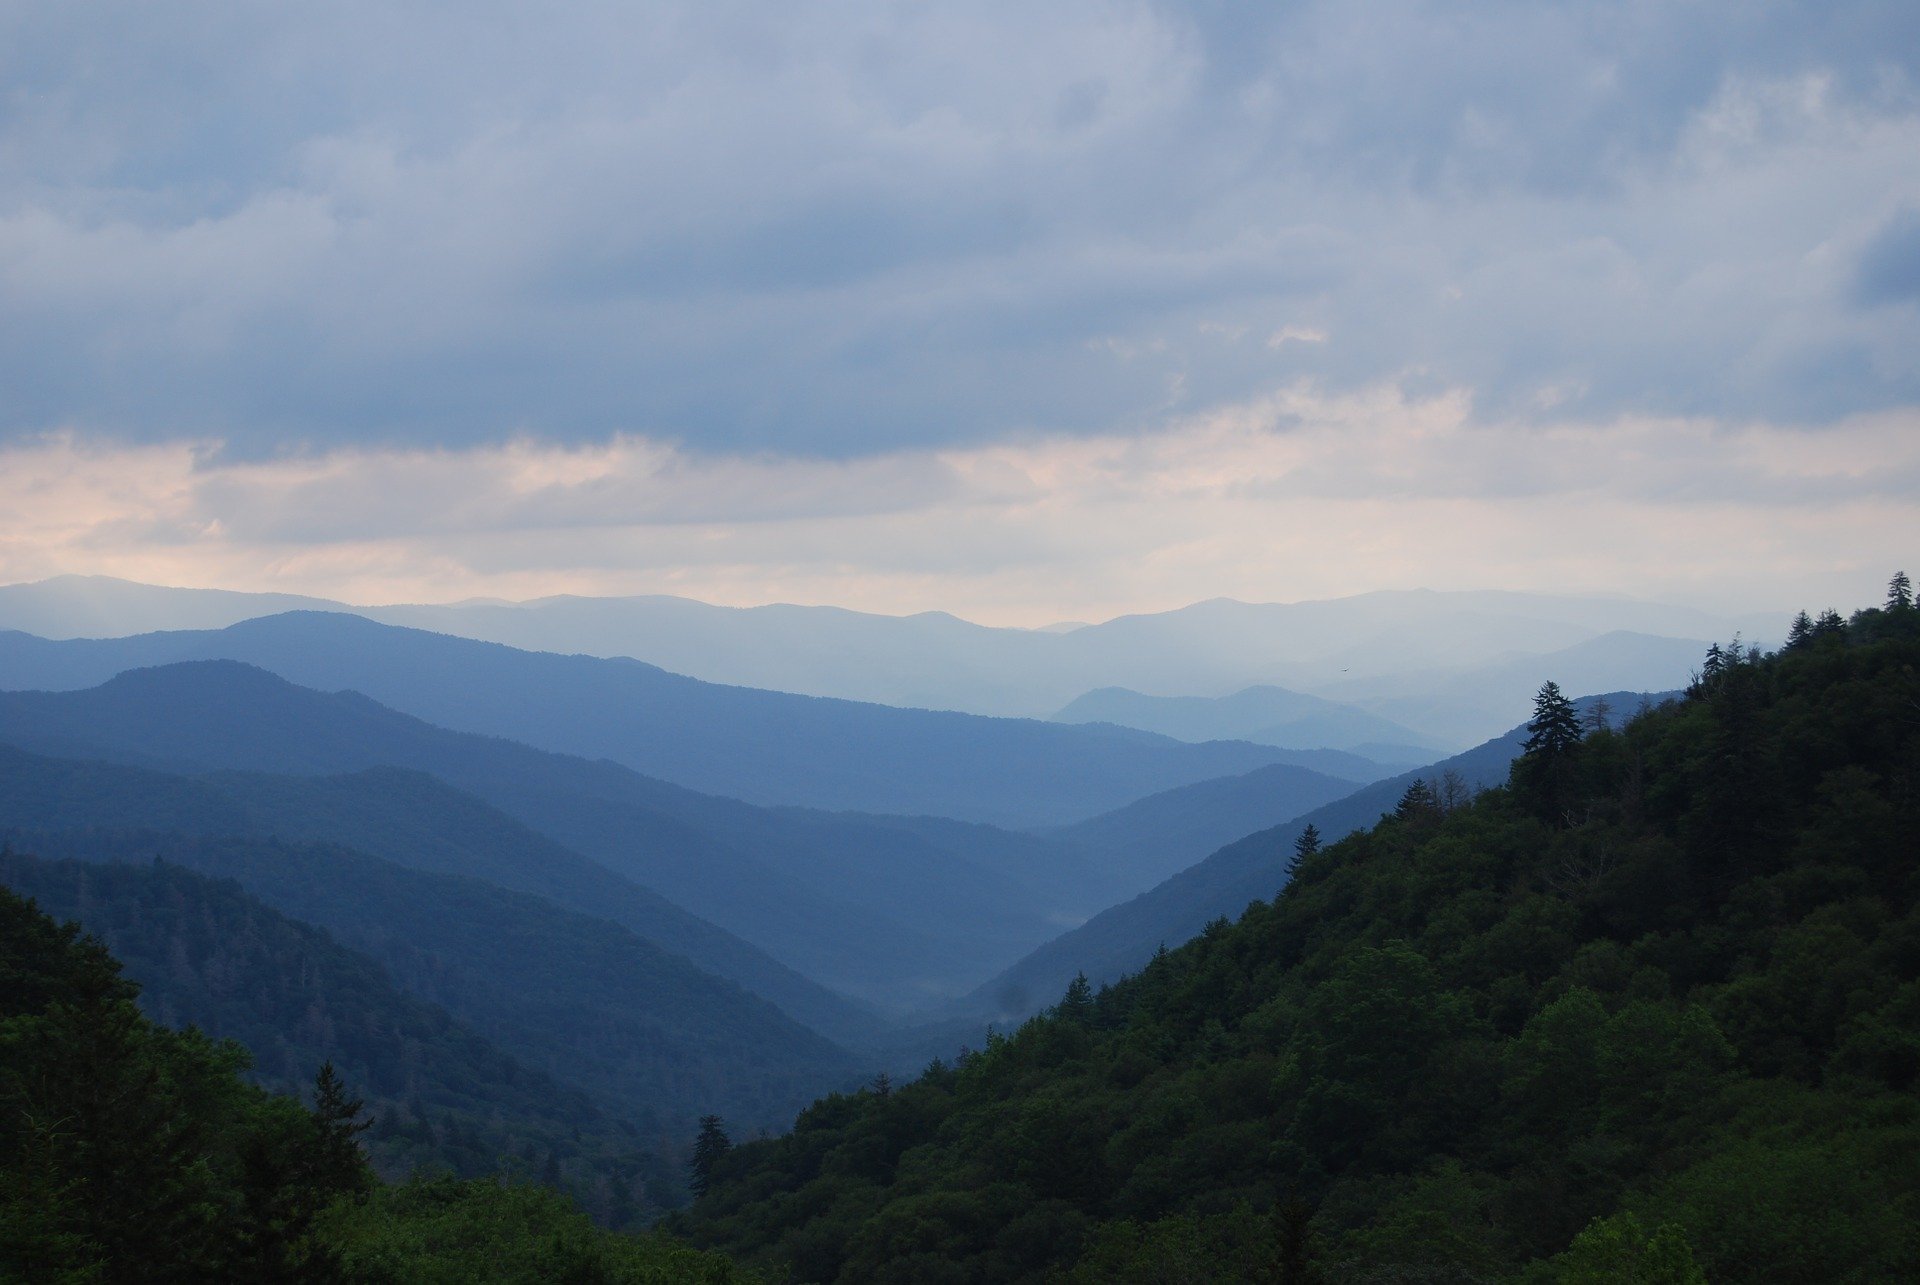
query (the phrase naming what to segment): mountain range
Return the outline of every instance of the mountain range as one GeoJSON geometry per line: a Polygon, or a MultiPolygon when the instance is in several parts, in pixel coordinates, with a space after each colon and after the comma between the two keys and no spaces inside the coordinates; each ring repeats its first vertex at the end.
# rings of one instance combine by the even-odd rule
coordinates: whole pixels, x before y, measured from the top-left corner
{"type": "Polygon", "coordinates": [[[897,705],[1010,716],[1047,717],[1090,691],[1115,686],[1154,696],[1219,698],[1259,685],[1275,685],[1361,709],[1456,749],[1495,735],[1519,716],[1499,667],[1533,657],[1536,669],[1572,674],[1571,665],[1612,664],[1611,678],[1588,674],[1565,684],[1576,690],[1667,689],[1687,677],[1668,655],[1649,654],[1626,634],[1680,641],[1682,666],[1711,640],[1779,641],[1789,612],[1733,614],[1622,599],[1504,592],[1388,591],[1330,600],[1279,604],[1217,600],[1075,627],[1040,630],[982,626],[940,612],[898,617],[811,606],[724,607],[676,597],[548,598],[525,602],[364,607],[289,595],[160,588],[100,577],[67,577],[0,588],[0,626],[52,638],[101,637],[156,630],[217,629],[254,617],[301,609],[353,612],[376,620],[542,651],[634,658],[712,682],[897,705]],[[1452,683],[1454,699],[1424,710],[1414,698],[1437,677],[1452,683]],[[1555,656],[1587,642],[1598,648],[1555,656]]]}

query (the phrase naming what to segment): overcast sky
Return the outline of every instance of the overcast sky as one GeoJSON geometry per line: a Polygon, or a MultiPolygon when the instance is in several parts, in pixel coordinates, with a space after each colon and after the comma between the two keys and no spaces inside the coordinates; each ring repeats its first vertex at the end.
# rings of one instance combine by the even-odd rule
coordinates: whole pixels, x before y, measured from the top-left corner
{"type": "Polygon", "coordinates": [[[1025,623],[1163,607],[1215,595],[1274,601],[1395,587],[1556,587],[1756,606],[1859,606],[1920,540],[1920,4],[1841,3],[801,4],[18,3],[0,0],[0,581],[72,572],[382,600],[667,590],[724,602],[807,601],[1025,623]]]}

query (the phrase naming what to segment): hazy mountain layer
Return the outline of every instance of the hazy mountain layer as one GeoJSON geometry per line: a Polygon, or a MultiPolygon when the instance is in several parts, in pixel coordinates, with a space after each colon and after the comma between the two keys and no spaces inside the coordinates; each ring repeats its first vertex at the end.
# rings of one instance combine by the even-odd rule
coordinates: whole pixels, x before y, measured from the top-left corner
{"type": "Polygon", "coordinates": [[[590,1196],[608,1179],[645,1183],[670,1190],[675,1184],[668,1163],[645,1152],[660,1143],[662,1120],[644,1103],[624,1120],[604,1114],[586,1094],[520,1062],[444,1010],[397,989],[379,963],[334,941],[327,932],[286,917],[226,880],[213,880],[173,863],[105,864],[0,853],[0,881],[58,919],[76,921],[114,954],[141,989],[140,1005],[156,1022],[175,1028],[193,1025],[215,1038],[237,1040],[252,1057],[251,1078],[279,1092],[305,1092],[322,1062],[331,1062],[377,1121],[366,1141],[377,1167],[393,1176],[425,1164],[463,1174],[490,1173],[517,1164],[530,1173],[546,1173],[590,1196]]]}
{"type": "MultiPolygon", "coordinates": [[[[1218,916],[1236,916],[1252,901],[1271,897],[1285,881],[1285,868],[1297,835],[1311,823],[1328,842],[1372,824],[1393,808],[1409,786],[1419,779],[1437,783],[1451,775],[1463,789],[1478,790],[1503,781],[1525,738],[1524,728],[1517,728],[1469,751],[1370,785],[1276,825],[1240,837],[1133,899],[1109,908],[1082,925],[1046,943],[974,993],[962,1007],[969,1012],[1003,1021],[1024,1016],[1053,999],[1081,971],[1096,982],[1114,980],[1143,966],[1162,945],[1173,947],[1190,939],[1218,916]]],[[[1601,699],[1609,705],[1617,722],[1652,697],[1621,691],[1579,702],[1584,711],[1601,699]]],[[[1265,788],[1256,774],[1214,791],[1215,808],[1228,809],[1230,796],[1258,795],[1265,788]]]]}
{"type": "Polygon", "coordinates": [[[587,1091],[615,1116],[654,1124],[683,1137],[700,1114],[716,1109],[757,1126],[779,1126],[807,1099],[857,1075],[859,1064],[847,1053],[742,990],[652,946],[616,925],[471,879],[413,871],[341,847],[238,838],[194,838],[128,831],[29,831],[10,840],[49,856],[114,861],[164,861],[235,882],[282,915],[325,929],[347,946],[374,959],[403,991],[446,1010],[515,1058],[587,1091]]]}
{"type": "MultiPolygon", "coordinates": [[[[770,958],[763,951],[426,773],[381,767],[339,776],[286,776],[233,772],[197,779],[114,763],[41,758],[0,744],[0,825],[53,829],[115,828],[210,836],[246,836],[329,842],[349,846],[415,870],[477,877],[507,889],[530,893],[572,910],[619,923],[645,940],[773,1002],[797,1020],[836,1040],[862,1041],[876,1034],[876,1016],[770,958]]],[[[14,737],[83,754],[108,752],[44,728],[32,735],[15,724],[14,737]]],[[[290,719],[289,732],[312,731],[290,719]]],[[[164,756],[130,753],[122,756],[155,760],[164,756]]]]}
{"type": "Polygon", "coordinates": [[[1127,898],[1156,885],[1235,839],[1289,820],[1332,801],[1350,796],[1361,783],[1276,764],[1245,775],[1178,787],[1076,825],[1049,832],[1051,837],[1096,851],[1114,875],[1125,880],[1127,898]]]}
{"type": "MultiPolygon", "coordinates": [[[[1784,635],[1786,612],[1735,615],[1623,600],[1516,593],[1406,591],[1291,604],[1254,604],[1218,600],[1056,632],[984,627],[939,612],[896,618],[828,607],[774,606],[732,609],[676,597],[552,598],[528,602],[362,608],[324,604],[389,622],[537,650],[635,658],[709,681],[892,704],[1002,715],[1045,716],[1090,690],[1114,685],[1153,695],[1216,697],[1258,684],[1275,684],[1345,702],[1354,701],[1338,684],[1421,672],[1461,670],[1513,652],[1544,655],[1620,630],[1687,640],[1726,639],[1736,631],[1774,642],[1784,635]]],[[[35,584],[0,587],[0,626],[50,637],[125,635],[162,629],[222,628],[239,620],[322,604],[280,596],[158,589],[99,577],[63,577],[35,584]]],[[[1454,745],[1483,739],[1515,721],[1512,710],[1495,703],[1457,732],[1452,722],[1420,730],[1454,745]]],[[[1665,688],[1679,679],[1661,670],[1581,684],[1583,690],[1665,688]]]]}
{"type": "Polygon", "coordinates": [[[1173,786],[1246,771],[1281,758],[1283,751],[1238,742],[1192,745],[1116,727],[1081,727],[831,700],[701,682],[633,661],[546,654],[381,625],[348,615],[301,612],[249,621],[221,631],[150,634],[125,639],[52,642],[17,634],[0,635],[0,674],[9,688],[77,688],[95,685],[129,668],[196,659],[239,659],[318,690],[352,690],[439,726],[519,740],[542,749],[606,759],[689,788],[757,803],[880,813],[939,815],[1022,828],[1077,821],[1173,786]]]}
{"type": "MultiPolygon", "coordinates": [[[[546,753],[512,742],[439,729],[352,693],[321,694],[236,662],[195,662],[129,672],[100,687],[81,691],[0,693],[0,738],[41,752],[160,765],[193,772],[249,767],[294,774],[333,774],[396,766],[433,774],[548,837],[544,847],[516,830],[492,828],[484,810],[440,787],[383,774],[331,782],[220,778],[215,781],[252,810],[243,831],[304,835],[356,842],[411,863],[498,879],[593,913],[615,915],[644,934],[670,915],[607,872],[626,877],[759,946],[811,979],[905,1010],[961,993],[1116,898],[1096,852],[1031,837],[997,840],[983,829],[750,806],[647,779],[612,763],[546,753]]],[[[776,974],[781,1000],[820,1014],[822,1028],[852,1039],[852,1019],[776,974]]],[[[669,924],[705,967],[715,953],[692,924],[669,924]]],[[[742,982],[767,985],[764,968],[742,982]]]]}
{"type": "Polygon", "coordinates": [[[1415,761],[1425,761],[1454,747],[1358,708],[1272,686],[1255,686],[1224,697],[1153,697],[1123,688],[1104,688],[1082,695],[1053,716],[1055,721],[1070,723],[1104,722],[1156,732],[1189,742],[1238,739],[1296,749],[1320,747],[1351,751],[1363,746],[1399,745],[1415,761]]]}

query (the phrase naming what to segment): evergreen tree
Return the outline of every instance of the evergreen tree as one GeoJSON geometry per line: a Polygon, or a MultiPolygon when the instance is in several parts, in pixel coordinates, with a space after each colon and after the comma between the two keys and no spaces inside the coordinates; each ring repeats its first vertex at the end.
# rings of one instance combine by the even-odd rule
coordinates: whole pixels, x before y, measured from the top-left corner
{"type": "Polygon", "coordinates": [[[1805,610],[1801,610],[1795,617],[1788,632],[1786,643],[1787,649],[1796,649],[1804,647],[1812,642],[1815,632],[1814,622],[1805,610]]]}
{"type": "Polygon", "coordinates": [[[1889,582],[1886,605],[1888,611],[1901,611],[1911,608],[1914,604],[1912,584],[1907,574],[1903,570],[1896,572],[1889,582]]]}
{"type": "Polygon", "coordinates": [[[1090,1024],[1094,1007],[1092,989],[1084,972],[1079,972],[1067,988],[1057,1011],[1060,1017],[1080,1025],[1090,1024]]]}
{"type": "Polygon", "coordinates": [[[314,1159],[314,1182],[325,1191],[342,1194],[364,1191],[372,1180],[357,1136],[369,1128],[371,1121],[360,1119],[363,1109],[363,1100],[349,1096],[331,1061],[326,1061],[320,1068],[315,1080],[315,1102],[311,1113],[319,1134],[314,1159]]]}
{"type": "Polygon", "coordinates": [[[1438,796],[1430,783],[1421,777],[1409,785],[1396,806],[1395,815],[1402,820],[1419,822],[1437,819],[1441,814],[1438,796]]]}
{"type": "Polygon", "coordinates": [[[699,1130],[690,1164],[690,1186],[696,1198],[704,1196],[710,1187],[715,1166],[733,1147],[723,1127],[722,1117],[714,1113],[700,1117],[699,1130]]]}
{"type": "MultiPolygon", "coordinates": [[[[1536,694],[1534,714],[1527,724],[1528,735],[1523,745],[1523,754],[1529,758],[1552,760],[1566,755],[1582,739],[1580,723],[1574,708],[1555,682],[1547,681],[1536,694]]],[[[1716,644],[1709,652],[1710,658],[1718,656],[1719,649],[1716,644]]]]}
{"type": "Polygon", "coordinates": [[[1320,851],[1322,843],[1321,835],[1316,826],[1309,822],[1294,841],[1292,856],[1287,864],[1286,872],[1290,880],[1295,875],[1304,861],[1320,851]]]}

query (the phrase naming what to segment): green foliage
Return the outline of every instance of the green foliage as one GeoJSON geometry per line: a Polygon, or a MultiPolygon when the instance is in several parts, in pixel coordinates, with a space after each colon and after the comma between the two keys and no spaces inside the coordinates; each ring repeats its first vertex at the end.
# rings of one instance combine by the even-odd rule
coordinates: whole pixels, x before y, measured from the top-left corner
{"type": "MultiPolygon", "coordinates": [[[[617,1121],[583,1094],[523,1064],[437,1006],[400,993],[377,963],[262,905],[231,882],[212,880],[170,862],[100,864],[0,853],[0,883],[33,897],[51,912],[75,918],[112,948],[141,985],[140,1003],[148,1016],[168,1026],[193,1026],[236,1042],[251,1055],[250,1079],[285,1094],[305,1091],[323,1062],[364,1096],[369,1109],[361,1139],[380,1173],[396,1177],[425,1166],[469,1177],[508,1171],[544,1176],[571,1192],[607,1225],[621,1226],[680,1198],[677,1168],[656,1154],[662,1130],[644,1134],[617,1121]]],[[[353,1113],[337,1082],[320,1086],[319,1108],[341,1129],[353,1113]]],[[[279,849],[290,857],[280,877],[298,873],[312,849],[279,849]]],[[[235,841],[212,850],[254,852],[253,846],[235,841]]],[[[113,836],[90,836],[96,847],[113,850],[113,836]]],[[[355,1150],[347,1138],[336,1143],[340,1154],[355,1150]]]]}
{"type": "Polygon", "coordinates": [[[458,1180],[445,1176],[416,1178],[402,1185],[380,1188],[366,1202],[335,1204],[322,1219],[321,1234],[336,1248],[349,1279],[375,1285],[667,1285],[752,1281],[721,1256],[694,1250],[661,1236],[608,1234],[599,1230],[568,1201],[545,1188],[494,1179],[458,1180]]]}
{"type": "Polygon", "coordinates": [[[655,1236],[635,1237],[601,1231],[564,1195],[520,1183],[432,1176],[395,1188],[376,1183],[358,1146],[360,1106],[330,1064],[320,1068],[311,1109],[242,1081],[245,1055],[236,1045],[156,1026],[138,1012],[135,989],[101,945],[44,915],[31,901],[0,888],[0,1280],[67,1283],[168,1282],[720,1282],[746,1280],[726,1260],[655,1236]]]}
{"type": "Polygon", "coordinates": [[[78,1281],[333,1280],[339,1275],[330,1249],[312,1236],[312,1222],[322,1207],[361,1188],[365,1161],[335,1150],[325,1122],[290,1099],[270,1096],[238,1078],[246,1056],[237,1046],[154,1026],[141,1015],[115,962],[96,944],[52,923],[31,902],[0,889],[0,960],[0,1230],[0,1276],[30,1280],[78,1281]]]}
{"type": "Polygon", "coordinates": [[[702,1117],[699,1123],[699,1131],[689,1163],[690,1187],[696,1197],[704,1196],[709,1188],[715,1167],[728,1152],[732,1144],[724,1129],[721,1117],[712,1113],[702,1117]]]}
{"type": "Polygon", "coordinates": [[[1811,625],[1808,638],[1773,658],[1727,647],[1685,700],[1585,734],[1543,690],[1534,745],[1506,786],[1452,807],[1413,806],[1304,860],[1286,889],[1080,1005],[1063,1006],[891,1095],[831,1096],[803,1113],[790,1136],[738,1146],[714,1171],[712,1189],[674,1224],[695,1239],[811,1280],[1261,1280],[1314,1274],[1338,1281],[1872,1281],[1920,1278],[1920,884],[1910,830],[1920,775],[1920,614],[1904,608],[1811,625]],[[1288,1208],[1312,1209],[1284,1237],[1288,1208]]]}

